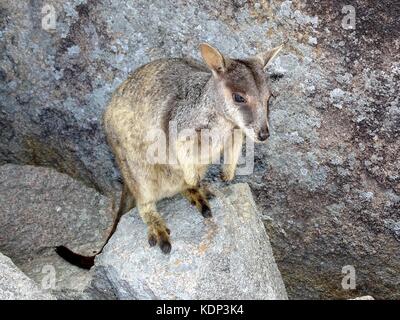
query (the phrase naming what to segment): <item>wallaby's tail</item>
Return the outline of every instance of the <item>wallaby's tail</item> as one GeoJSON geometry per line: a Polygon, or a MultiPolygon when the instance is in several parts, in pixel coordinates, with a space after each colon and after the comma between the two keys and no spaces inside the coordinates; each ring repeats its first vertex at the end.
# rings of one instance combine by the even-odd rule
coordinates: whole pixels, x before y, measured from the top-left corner
{"type": "Polygon", "coordinates": [[[100,254],[107,243],[116,230],[117,226],[122,215],[119,210],[111,231],[101,249],[98,253],[92,256],[84,256],[76,253],[64,246],[58,246],[56,249],[57,254],[70,263],[83,269],[90,269],[94,265],[95,257],[100,254]]]}
{"type": "MultiPolygon", "coordinates": [[[[71,250],[64,246],[60,246],[56,248],[57,254],[70,263],[79,267],[83,269],[90,269],[94,265],[95,257],[102,252],[105,246],[116,230],[119,222],[123,214],[131,210],[135,205],[134,200],[128,190],[124,183],[123,190],[121,196],[121,200],[119,208],[111,230],[107,238],[100,251],[96,254],[92,256],[85,256],[75,253],[71,250]]],[[[115,202],[113,200],[113,208],[115,207],[114,204],[115,202]]]]}
{"type": "Polygon", "coordinates": [[[85,256],[75,253],[66,247],[64,246],[60,246],[56,248],[56,250],[57,254],[70,263],[84,269],[90,269],[94,264],[94,262],[96,255],[92,256],[85,256]]]}

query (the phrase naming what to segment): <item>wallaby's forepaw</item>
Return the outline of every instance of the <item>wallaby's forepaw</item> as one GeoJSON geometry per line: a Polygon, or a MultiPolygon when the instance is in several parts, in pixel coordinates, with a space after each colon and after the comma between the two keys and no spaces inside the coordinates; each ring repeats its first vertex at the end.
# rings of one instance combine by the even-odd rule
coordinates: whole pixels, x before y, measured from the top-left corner
{"type": "Polygon", "coordinates": [[[193,176],[195,177],[189,177],[185,179],[186,184],[192,188],[198,188],[200,184],[200,180],[198,176],[193,176]]]}
{"type": "MultiPolygon", "coordinates": [[[[204,189],[192,188],[194,189],[189,189],[184,192],[183,193],[183,194],[191,203],[193,205],[198,209],[204,218],[207,218],[212,217],[211,210],[209,204],[207,200],[207,193],[204,189]]],[[[212,195],[210,191],[210,196],[212,195]]]]}
{"type": "Polygon", "coordinates": [[[215,194],[209,189],[207,185],[201,185],[200,190],[201,192],[207,200],[211,200],[211,199],[215,198],[215,194]]]}
{"type": "Polygon", "coordinates": [[[200,185],[201,178],[199,174],[194,170],[187,170],[183,172],[183,177],[186,184],[191,188],[198,188],[200,185]]]}
{"type": "Polygon", "coordinates": [[[228,170],[224,170],[223,172],[222,170],[221,177],[222,181],[227,182],[231,181],[235,178],[234,177],[235,172],[233,171],[228,170]]]}
{"type": "Polygon", "coordinates": [[[151,247],[155,246],[158,242],[158,244],[163,253],[167,254],[170,253],[171,249],[170,236],[169,238],[170,232],[170,230],[163,224],[155,224],[153,225],[148,227],[148,241],[151,247]]]}

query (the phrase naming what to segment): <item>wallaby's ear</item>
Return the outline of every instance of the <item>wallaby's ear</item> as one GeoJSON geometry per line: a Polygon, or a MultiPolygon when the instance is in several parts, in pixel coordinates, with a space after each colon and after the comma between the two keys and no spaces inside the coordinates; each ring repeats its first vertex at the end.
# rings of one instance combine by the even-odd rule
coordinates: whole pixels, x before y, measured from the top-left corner
{"type": "Polygon", "coordinates": [[[224,72],[226,68],[226,60],[222,54],[215,48],[208,44],[204,43],[203,42],[200,46],[201,55],[202,55],[204,61],[207,65],[213,72],[214,74],[218,74],[224,72]]]}
{"type": "Polygon", "coordinates": [[[283,44],[279,46],[267,51],[260,53],[255,56],[255,58],[259,60],[264,68],[266,68],[272,61],[277,55],[282,48],[283,48],[283,44]]]}

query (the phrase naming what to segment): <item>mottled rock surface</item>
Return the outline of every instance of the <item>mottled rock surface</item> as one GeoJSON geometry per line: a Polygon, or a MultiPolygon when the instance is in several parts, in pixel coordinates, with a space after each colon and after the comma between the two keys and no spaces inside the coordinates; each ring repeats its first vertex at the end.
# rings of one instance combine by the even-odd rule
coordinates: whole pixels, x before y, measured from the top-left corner
{"type": "Polygon", "coordinates": [[[268,233],[290,297],[295,298],[349,298],[355,295],[370,294],[377,298],[400,298],[400,163],[399,51],[400,5],[398,1],[351,1],[355,14],[355,29],[347,29],[342,22],[348,11],[342,11],[348,0],[286,1],[172,1],[68,0],[0,1],[0,163],[8,162],[51,166],[81,180],[103,192],[118,187],[118,171],[105,141],[100,119],[112,91],[133,70],[142,64],[160,57],[189,55],[199,57],[198,44],[206,40],[233,57],[242,57],[284,42],[286,47],[269,69],[275,98],[271,100],[270,122],[272,130],[269,142],[256,148],[255,169],[252,175],[236,178],[249,183],[268,233]],[[355,292],[343,290],[341,286],[342,268],[347,264],[356,268],[357,284],[355,292]],[[50,32],[42,29],[43,5],[51,3],[57,15],[56,29],[50,32]]]}
{"type": "Polygon", "coordinates": [[[0,167],[0,251],[8,256],[28,275],[40,284],[52,267],[55,273],[55,283],[54,290],[82,290],[89,279],[88,272],[75,267],[64,261],[55,253],[54,248],[59,245],[65,245],[75,251],[90,256],[94,250],[99,250],[107,237],[112,225],[111,206],[110,200],[68,176],[50,168],[7,164],[0,167]]]}
{"type": "Polygon", "coordinates": [[[92,279],[92,275],[90,271],[79,268],[67,262],[59,256],[53,251],[52,251],[44,255],[39,255],[33,258],[18,264],[18,267],[31,279],[39,285],[44,284],[45,291],[50,293],[60,300],[75,300],[88,299],[92,298],[84,292],[92,279]]]}
{"type": "Polygon", "coordinates": [[[20,270],[14,265],[10,258],[7,257],[0,253],[0,300],[51,300],[56,299],[52,295],[40,289],[40,288],[34,281],[29,278],[20,270]]]}
{"type": "Polygon", "coordinates": [[[273,256],[268,237],[259,216],[250,190],[247,184],[236,184],[215,193],[216,197],[211,202],[213,217],[205,220],[186,199],[176,197],[160,203],[159,210],[164,216],[171,231],[172,250],[169,255],[165,255],[156,247],[151,248],[147,241],[147,230],[135,209],[122,219],[117,231],[105,248],[102,254],[96,258],[93,281],[89,291],[94,297],[103,298],[134,299],[286,299],[287,297],[283,282],[273,256]]]}
{"type": "Polygon", "coordinates": [[[99,249],[107,237],[112,225],[111,201],[94,190],[86,187],[68,176],[49,168],[29,166],[8,165],[0,166],[0,251],[11,257],[17,263],[25,261],[47,251],[51,252],[57,245],[64,245],[83,254],[91,254],[94,250],[99,249]]]}

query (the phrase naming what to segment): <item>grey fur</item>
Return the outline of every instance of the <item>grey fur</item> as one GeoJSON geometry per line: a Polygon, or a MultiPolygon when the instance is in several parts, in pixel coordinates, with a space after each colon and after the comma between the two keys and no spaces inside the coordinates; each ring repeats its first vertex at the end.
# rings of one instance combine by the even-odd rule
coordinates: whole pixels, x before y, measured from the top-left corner
{"type": "MultiPolygon", "coordinates": [[[[267,101],[270,95],[263,71],[263,68],[268,61],[261,61],[258,56],[245,60],[237,60],[226,58],[216,49],[206,44],[202,44],[201,49],[204,60],[208,68],[200,62],[193,59],[162,59],[154,61],[139,68],[116,90],[104,115],[104,123],[108,141],[113,151],[122,174],[125,186],[135,200],[142,218],[149,228],[149,242],[152,246],[157,242],[165,253],[169,252],[171,246],[169,242],[169,231],[154,204],[159,200],[190,189],[199,190],[190,193],[193,197],[193,203],[202,204],[199,208],[203,213],[208,205],[203,196],[207,191],[200,189],[200,182],[206,172],[208,163],[196,162],[185,150],[193,144],[202,145],[199,137],[191,141],[179,137],[169,138],[170,124],[175,122],[178,133],[185,129],[191,129],[199,132],[204,129],[214,130],[221,138],[213,147],[209,158],[209,162],[221,155],[226,139],[231,138],[234,128],[240,128],[246,134],[257,140],[257,131],[268,130],[267,111],[267,101]],[[146,135],[153,130],[163,130],[167,138],[166,142],[170,163],[149,163],[147,154],[150,145],[146,135]],[[232,94],[238,92],[246,97],[246,102],[239,105],[233,101],[232,94]],[[175,164],[170,161],[174,158],[178,159],[175,164]]],[[[242,142],[241,138],[234,141],[232,149],[227,153],[229,158],[223,169],[223,176],[226,181],[233,178],[242,142]]],[[[124,197],[121,202],[130,201],[129,197],[124,197]]],[[[124,202],[120,205],[129,208],[124,202]]]]}

